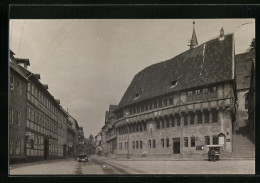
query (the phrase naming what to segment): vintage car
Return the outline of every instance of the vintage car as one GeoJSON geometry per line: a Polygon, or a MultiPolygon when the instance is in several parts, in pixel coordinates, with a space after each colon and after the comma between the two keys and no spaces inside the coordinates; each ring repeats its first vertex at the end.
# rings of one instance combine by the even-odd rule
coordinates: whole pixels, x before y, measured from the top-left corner
{"type": "Polygon", "coordinates": [[[220,160],[220,148],[224,145],[206,145],[206,146],[208,149],[208,159],[209,161],[213,161],[220,160]]]}
{"type": "Polygon", "coordinates": [[[88,160],[88,156],[84,153],[80,154],[78,154],[78,162],[87,162],[88,160]]]}

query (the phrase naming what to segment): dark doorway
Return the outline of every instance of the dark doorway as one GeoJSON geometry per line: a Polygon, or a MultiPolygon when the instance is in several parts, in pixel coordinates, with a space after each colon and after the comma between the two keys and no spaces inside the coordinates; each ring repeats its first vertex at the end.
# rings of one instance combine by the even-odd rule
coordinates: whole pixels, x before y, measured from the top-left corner
{"type": "Polygon", "coordinates": [[[180,154],[180,138],[173,138],[173,153],[176,154],[180,154]]]}
{"type": "Polygon", "coordinates": [[[44,159],[46,160],[48,157],[49,148],[48,150],[49,147],[49,141],[48,140],[44,140],[44,159]]]}

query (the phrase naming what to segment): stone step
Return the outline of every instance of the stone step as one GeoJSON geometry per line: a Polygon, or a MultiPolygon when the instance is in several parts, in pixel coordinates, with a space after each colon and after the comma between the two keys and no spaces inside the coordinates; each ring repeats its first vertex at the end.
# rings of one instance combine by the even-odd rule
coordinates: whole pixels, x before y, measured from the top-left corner
{"type": "Polygon", "coordinates": [[[254,158],[255,156],[255,147],[254,143],[250,141],[248,137],[250,135],[245,133],[243,134],[233,134],[233,153],[230,155],[226,155],[224,156],[241,157],[247,157],[254,158]]]}

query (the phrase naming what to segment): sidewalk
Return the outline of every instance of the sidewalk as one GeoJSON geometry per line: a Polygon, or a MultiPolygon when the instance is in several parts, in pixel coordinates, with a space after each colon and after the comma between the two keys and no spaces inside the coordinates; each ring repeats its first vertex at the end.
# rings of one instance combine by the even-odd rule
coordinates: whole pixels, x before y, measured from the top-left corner
{"type": "MultiPolygon", "coordinates": [[[[125,157],[118,157],[116,155],[112,156],[106,156],[108,157],[100,156],[101,157],[95,156],[103,160],[107,160],[124,161],[208,161],[208,157],[206,156],[199,156],[197,155],[193,157],[181,156],[182,155],[177,156],[159,157],[159,156],[137,157],[138,156],[133,157],[133,156],[128,159],[125,154],[125,157]]],[[[255,158],[251,157],[234,157],[230,156],[230,157],[223,156],[221,157],[220,155],[220,161],[223,160],[227,161],[230,160],[255,160],[255,158]]]]}
{"type": "Polygon", "coordinates": [[[60,159],[56,159],[46,160],[36,161],[24,163],[14,164],[9,164],[9,168],[13,169],[22,167],[26,167],[36,165],[45,164],[58,162],[67,161],[74,161],[74,158],[68,158],[66,159],[62,158],[60,159]]]}

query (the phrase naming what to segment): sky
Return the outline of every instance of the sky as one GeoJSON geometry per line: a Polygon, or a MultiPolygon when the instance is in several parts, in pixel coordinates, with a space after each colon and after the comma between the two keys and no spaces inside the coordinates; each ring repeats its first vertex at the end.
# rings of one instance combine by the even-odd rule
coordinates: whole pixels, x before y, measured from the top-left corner
{"type": "MultiPolygon", "coordinates": [[[[108,108],[110,104],[117,105],[120,101],[124,93],[135,75],[144,68],[153,64],[170,59],[189,49],[188,42],[191,38],[193,26],[193,19],[97,19],[54,19],[50,20],[38,19],[32,19],[20,20],[10,19],[9,40],[9,46],[15,54],[15,58],[27,58],[31,61],[28,70],[34,73],[40,73],[41,77],[40,81],[44,84],[48,84],[50,93],[57,99],[60,99],[62,107],[66,110],[78,121],[79,125],[83,127],[85,135],[88,138],[90,134],[96,135],[101,129],[105,122],[105,112],[108,108]]],[[[195,29],[199,45],[218,36],[222,27],[226,33],[234,33],[235,37],[235,54],[246,52],[252,40],[255,36],[255,19],[195,19],[195,29]]]]}

